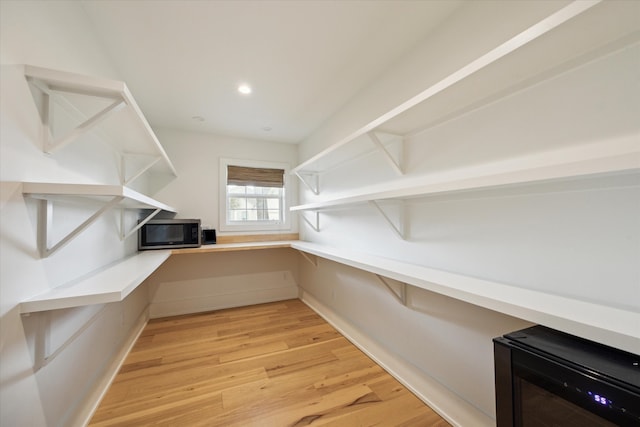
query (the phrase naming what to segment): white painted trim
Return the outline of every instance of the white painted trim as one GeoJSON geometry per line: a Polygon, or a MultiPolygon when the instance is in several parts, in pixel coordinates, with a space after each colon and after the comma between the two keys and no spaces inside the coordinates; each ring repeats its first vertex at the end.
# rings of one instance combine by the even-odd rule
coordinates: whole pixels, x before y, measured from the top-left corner
{"type": "Polygon", "coordinates": [[[84,401],[79,412],[75,416],[70,425],[73,426],[87,426],[91,420],[100,403],[106,394],[133,347],[149,321],[149,307],[147,306],[139,318],[136,324],[127,338],[121,349],[115,357],[102,378],[95,386],[84,401]]]}
{"type": "Polygon", "coordinates": [[[221,157],[219,163],[219,230],[225,232],[273,231],[288,232],[292,230],[291,214],[289,212],[293,195],[291,185],[288,177],[290,173],[290,164],[283,162],[239,159],[225,158],[221,157]],[[282,203],[282,222],[240,222],[236,224],[229,224],[227,218],[227,165],[261,168],[275,168],[284,170],[284,193],[282,203]]]}
{"type": "Polygon", "coordinates": [[[305,291],[301,289],[300,296],[301,300],[334,327],[351,342],[366,354],[442,417],[454,426],[495,426],[495,420],[457,395],[427,374],[391,352],[372,339],[305,291]]]}

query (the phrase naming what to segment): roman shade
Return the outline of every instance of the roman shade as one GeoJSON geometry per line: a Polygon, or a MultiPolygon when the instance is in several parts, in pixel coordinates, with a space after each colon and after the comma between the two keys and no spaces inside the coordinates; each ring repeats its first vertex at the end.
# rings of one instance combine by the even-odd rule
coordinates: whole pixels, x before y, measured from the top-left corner
{"type": "Polygon", "coordinates": [[[266,187],[278,187],[282,188],[284,185],[284,169],[258,168],[240,166],[228,165],[227,168],[227,185],[251,186],[266,187]]]}

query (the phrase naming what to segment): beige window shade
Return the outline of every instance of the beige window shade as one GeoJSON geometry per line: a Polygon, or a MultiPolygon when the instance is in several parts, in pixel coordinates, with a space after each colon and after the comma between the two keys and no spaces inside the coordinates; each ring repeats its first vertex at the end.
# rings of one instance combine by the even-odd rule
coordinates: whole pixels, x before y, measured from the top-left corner
{"type": "Polygon", "coordinates": [[[247,167],[228,165],[227,170],[227,185],[255,186],[264,187],[284,187],[284,169],[257,168],[247,167]]]}

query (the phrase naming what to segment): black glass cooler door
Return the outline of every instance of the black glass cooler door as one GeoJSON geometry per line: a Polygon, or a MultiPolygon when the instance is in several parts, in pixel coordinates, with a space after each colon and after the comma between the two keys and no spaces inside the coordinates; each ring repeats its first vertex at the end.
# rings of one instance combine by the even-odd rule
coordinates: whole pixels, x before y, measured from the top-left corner
{"type": "Polygon", "coordinates": [[[573,403],[534,384],[522,379],[516,379],[516,388],[519,395],[520,411],[517,412],[521,415],[515,424],[525,427],[559,426],[574,427],[614,427],[618,425],[606,420],[578,406],[573,403]]]}

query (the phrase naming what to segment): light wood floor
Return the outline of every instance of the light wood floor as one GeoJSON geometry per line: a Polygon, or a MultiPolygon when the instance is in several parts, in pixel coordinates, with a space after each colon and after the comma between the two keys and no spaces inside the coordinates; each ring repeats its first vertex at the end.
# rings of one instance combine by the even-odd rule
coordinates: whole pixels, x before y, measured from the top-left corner
{"type": "Polygon", "coordinates": [[[187,426],[448,426],[446,422],[299,300],[281,302],[217,311],[208,313],[151,320],[143,331],[92,419],[91,426],[142,426],[146,425],[187,426]]]}

